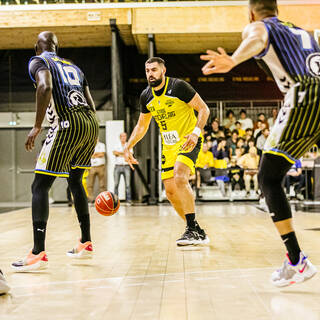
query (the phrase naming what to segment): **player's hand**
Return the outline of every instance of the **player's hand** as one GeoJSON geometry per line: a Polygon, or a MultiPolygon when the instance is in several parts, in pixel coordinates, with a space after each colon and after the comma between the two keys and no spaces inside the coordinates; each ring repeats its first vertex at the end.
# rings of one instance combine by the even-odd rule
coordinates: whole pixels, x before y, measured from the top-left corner
{"type": "Polygon", "coordinates": [[[211,50],[207,50],[207,54],[205,55],[201,55],[200,58],[202,60],[209,61],[202,67],[202,72],[204,75],[208,75],[216,73],[225,73],[230,71],[236,65],[234,61],[231,56],[227,55],[227,54],[224,49],[219,47],[218,52],[211,50]]]}
{"type": "Polygon", "coordinates": [[[191,133],[191,134],[184,136],[186,137],[183,137],[187,139],[185,143],[182,146],[182,150],[191,152],[197,144],[198,142],[198,138],[199,138],[195,133],[191,133]]]}
{"type": "Polygon", "coordinates": [[[29,133],[27,137],[27,139],[25,143],[25,147],[27,151],[32,151],[34,148],[34,143],[36,138],[39,134],[41,132],[41,128],[35,127],[33,127],[31,131],[29,133]]]}
{"type": "Polygon", "coordinates": [[[125,148],[124,151],[124,160],[128,163],[132,170],[134,170],[133,164],[139,164],[138,160],[134,158],[132,153],[131,153],[129,149],[125,148]]]}

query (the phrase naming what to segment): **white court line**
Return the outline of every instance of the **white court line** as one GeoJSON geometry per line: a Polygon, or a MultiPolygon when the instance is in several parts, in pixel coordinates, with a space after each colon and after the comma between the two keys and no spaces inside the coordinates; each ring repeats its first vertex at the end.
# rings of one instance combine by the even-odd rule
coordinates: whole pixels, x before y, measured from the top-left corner
{"type": "MultiPolygon", "coordinates": [[[[249,271],[259,271],[272,270],[276,267],[264,267],[262,268],[257,268],[237,269],[215,270],[210,270],[206,271],[206,270],[186,272],[174,273],[163,273],[148,275],[135,276],[111,277],[91,279],[70,280],[64,281],[58,281],[50,282],[39,284],[34,284],[19,286],[12,286],[13,289],[17,288],[21,288],[38,287],[51,285],[68,284],[97,282],[98,281],[120,281],[124,279],[134,279],[149,278],[153,278],[165,276],[167,277],[174,276],[180,276],[196,274],[211,273],[216,273],[231,272],[238,271],[242,272],[249,271]]],[[[175,279],[171,281],[176,281],[175,279]]]]}

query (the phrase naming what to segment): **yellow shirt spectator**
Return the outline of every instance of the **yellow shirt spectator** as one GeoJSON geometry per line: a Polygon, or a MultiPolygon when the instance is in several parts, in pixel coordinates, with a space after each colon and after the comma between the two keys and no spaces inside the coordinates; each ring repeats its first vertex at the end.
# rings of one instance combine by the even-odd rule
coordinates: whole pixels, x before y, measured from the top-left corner
{"type": "Polygon", "coordinates": [[[205,168],[214,167],[214,159],[213,155],[211,151],[209,151],[205,143],[203,146],[203,148],[199,153],[198,158],[196,163],[196,167],[201,168],[205,168]]]}

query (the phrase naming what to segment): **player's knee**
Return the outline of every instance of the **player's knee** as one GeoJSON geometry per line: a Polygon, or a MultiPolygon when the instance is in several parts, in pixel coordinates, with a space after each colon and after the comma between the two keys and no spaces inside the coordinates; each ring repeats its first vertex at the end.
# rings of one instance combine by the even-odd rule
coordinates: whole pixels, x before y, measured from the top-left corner
{"type": "Polygon", "coordinates": [[[188,178],[183,174],[176,173],[174,177],[174,181],[177,188],[182,188],[186,186],[187,184],[188,186],[188,178]]]}
{"type": "Polygon", "coordinates": [[[166,187],[165,192],[166,190],[166,195],[169,200],[173,198],[175,194],[175,188],[171,187],[166,187]]]}

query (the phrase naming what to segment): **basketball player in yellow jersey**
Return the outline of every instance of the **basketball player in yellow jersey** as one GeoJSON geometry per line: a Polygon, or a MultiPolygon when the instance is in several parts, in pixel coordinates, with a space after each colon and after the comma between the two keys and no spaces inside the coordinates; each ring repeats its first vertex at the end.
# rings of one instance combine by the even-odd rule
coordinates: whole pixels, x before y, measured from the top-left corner
{"type": "Polygon", "coordinates": [[[206,104],[197,93],[189,84],[182,80],[165,76],[166,71],[164,59],[154,57],[146,61],[145,66],[146,75],[149,85],[142,93],[140,97],[140,101],[141,113],[137,124],[130,138],[124,151],[124,157],[131,167],[138,162],[129,151],[132,148],[143,138],[147,131],[152,117],[153,116],[159,127],[162,137],[162,178],[165,188],[167,197],[177,212],[187,223],[186,231],[181,238],[177,240],[177,245],[181,246],[186,245],[204,244],[210,241],[203,229],[201,229],[195,218],[195,201],[193,193],[188,181],[191,173],[194,173],[194,166],[203,142],[201,131],[206,123],[209,115],[209,110],[206,104]],[[198,119],[194,113],[195,109],[198,113],[198,119]]]}

